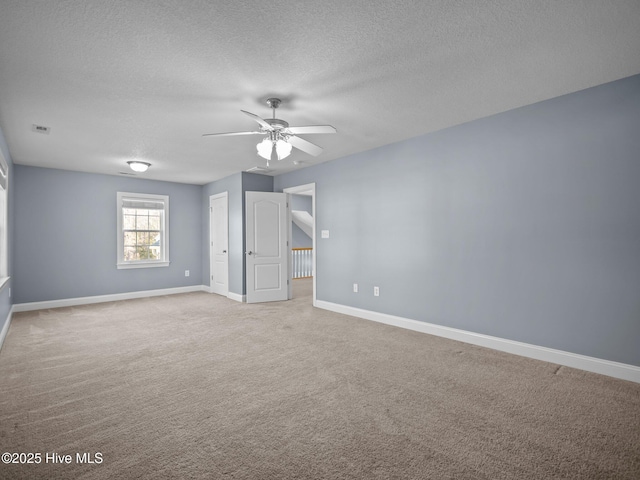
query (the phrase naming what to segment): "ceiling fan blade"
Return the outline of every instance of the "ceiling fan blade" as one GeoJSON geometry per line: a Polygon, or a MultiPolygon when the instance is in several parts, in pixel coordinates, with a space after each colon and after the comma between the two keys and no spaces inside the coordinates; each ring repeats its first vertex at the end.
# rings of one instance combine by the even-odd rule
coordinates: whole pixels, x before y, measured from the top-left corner
{"type": "Polygon", "coordinates": [[[260,134],[264,135],[264,132],[256,131],[249,131],[245,132],[239,132],[219,133],[203,134],[202,137],[209,136],[232,136],[245,135],[260,134]]]}
{"type": "Polygon", "coordinates": [[[260,117],[247,111],[241,110],[241,112],[242,112],[250,117],[262,126],[265,130],[269,131],[273,131],[274,129],[272,126],[260,117]]]}
{"type": "Polygon", "coordinates": [[[332,133],[336,133],[337,130],[333,126],[329,125],[316,125],[314,126],[304,126],[288,127],[287,130],[293,134],[317,134],[332,133]]]}
{"type": "Polygon", "coordinates": [[[288,137],[287,141],[293,146],[311,155],[316,156],[320,155],[324,149],[314,144],[294,135],[288,137]]]}

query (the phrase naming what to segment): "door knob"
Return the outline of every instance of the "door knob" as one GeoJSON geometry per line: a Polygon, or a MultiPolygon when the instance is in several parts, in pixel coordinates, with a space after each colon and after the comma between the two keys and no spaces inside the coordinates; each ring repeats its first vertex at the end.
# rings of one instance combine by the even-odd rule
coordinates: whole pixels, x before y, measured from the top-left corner
{"type": "Polygon", "coordinates": [[[227,250],[223,250],[222,253],[227,253],[227,250]]]}
{"type": "Polygon", "coordinates": [[[251,251],[247,252],[248,255],[252,255],[253,253],[254,252],[251,251]]]}

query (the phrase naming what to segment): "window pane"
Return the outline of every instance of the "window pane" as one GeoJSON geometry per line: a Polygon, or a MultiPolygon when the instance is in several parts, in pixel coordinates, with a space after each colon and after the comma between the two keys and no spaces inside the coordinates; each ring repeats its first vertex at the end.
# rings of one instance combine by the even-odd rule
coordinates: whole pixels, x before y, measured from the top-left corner
{"type": "Polygon", "coordinates": [[[136,251],[135,247],[125,247],[124,250],[124,259],[125,261],[129,261],[136,260],[136,251]]]}
{"type": "Polygon", "coordinates": [[[138,258],[141,260],[145,260],[149,258],[149,247],[147,246],[142,246],[138,245],[137,250],[138,258]]]}
{"type": "Polygon", "coordinates": [[[144,215],[145,216],[138,215],[136,218],[136,229],[139,230],[148,230],[148,216],[144,215]]]}
{"type": "Polygon", "coordinates": [[[149,232],[149,244],[152,245],[160,245],[160,232],[149,232]]]}
{"type": "Polygon", "coordinates": [[[155,260],[160,259],[160,247],[158,246],[152,246],[150,247],[149,248],[149,258],[155,260]]]}
{"type": "Polygon", "coordinates": [[[135,215],[124,215],[123,220],[123,228],[127,230],[131,230],[135,229],[135,215]]]}
{"type": "Polygon", "coordinates": [[[135,246],[136,244],[136,232],[132,232],[126,231],[124,233],[124,245],[127,246],[135,246]]]}
{"type": "Polygon", "coordinates": [[[135,215],[136,210],[131,208],[123,208],[123,214],[126,215],[135,215]]]}
{"type": "Polygon", "coordinates": [[[137,232],[137,245],[147,245],[149,242],[149,234],[146,232],[137,232]]]}
{"type": "Polygon", "coordinates": [[[149,216],[149,230],[160,230],[160,217],[158,216],[149,216]]]}

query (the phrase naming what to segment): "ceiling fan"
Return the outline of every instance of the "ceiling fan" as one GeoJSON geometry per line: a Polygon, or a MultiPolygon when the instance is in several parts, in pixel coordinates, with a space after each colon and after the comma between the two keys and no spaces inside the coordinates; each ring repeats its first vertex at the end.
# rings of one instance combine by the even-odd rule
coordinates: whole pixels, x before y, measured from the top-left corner
{"type": "Polygon", "coordinates": [[[286,121],[275,118],[275,111],[282,102],[277,98],[270,98],[265,101],[273,111],[273,119],[264,119],[252,113],[242,110],[240,111],[250,117],[260,125],[260,129],[256,131],[204,134],[203,136],[219,136],[258,135],[265,135],[264,139],[257,144],[257,154],[267,160],[267,167],[275,152],[276,159],[281,160],[289,156],[293,147],[313,156],[318,156],[324,149],[296,135],[304,134],[336,133],[334,126],[326,125],[300,126],[295,127],[291,126],[286,121]]]}

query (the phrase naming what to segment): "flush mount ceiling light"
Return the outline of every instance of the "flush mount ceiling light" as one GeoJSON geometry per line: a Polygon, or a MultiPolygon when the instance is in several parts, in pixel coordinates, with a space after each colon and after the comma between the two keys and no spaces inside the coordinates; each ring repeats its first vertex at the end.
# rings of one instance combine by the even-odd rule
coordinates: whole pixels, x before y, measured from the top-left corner
{"type": "Polygon", "coordinates": [[[127,163],[133,171],[140,173],[145,172],[151,165],[150,163],[139,161],[128,161],[127,163]]]}
{"type": "Polygon", "coordinates": [[[275,118],[275,111],[282,101],[277,98],[269,98],[266,102],[273,111],[273,119],[264,119],[247,111],[241,110],[245,114],[250,117],[260,125],[260,131],[253,131],[211,134],[206,134],[202,136],[233,136],[258,134],[267,136],[257,144],[257,154],[267,160],[267,167],[274,154],[279,161],[290,155],[293,146],[311,155],[316,156],[323,152],[322,148],[297,136],[299,134],[336,133],[336,129],[329,125],[321,125],[290,127],[287,121],[275,118]]]}

